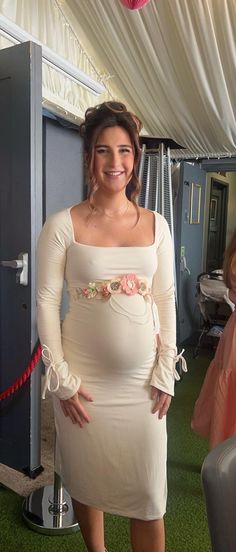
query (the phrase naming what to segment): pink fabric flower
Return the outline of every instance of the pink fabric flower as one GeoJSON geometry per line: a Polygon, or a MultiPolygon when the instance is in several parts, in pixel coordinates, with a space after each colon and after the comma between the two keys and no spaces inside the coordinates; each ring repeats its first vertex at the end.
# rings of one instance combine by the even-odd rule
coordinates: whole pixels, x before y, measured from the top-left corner
{"type": "Polygon", "coordinates": [[[88,288],[83,288],[82,291],[82,295],[86,297],[88,297],[89,293],[89,292],[88,288]]]}
{"type": "Polygon", "coordinates": [[[140,285],[137,277],[136,274],[132,273],[131,274],[127,274],[122,277],[120,282],[122,291],[128,295],[134,295],[134,294],[138,293],[140,285]]]}
{"type": "Polygon", "coordinates": [[[110,295],[110,293],[108,289],[107,285],[102,285],[104,286],[101,286],[99,290],[102,296],[105,297],[109,297],[110,295]]]}

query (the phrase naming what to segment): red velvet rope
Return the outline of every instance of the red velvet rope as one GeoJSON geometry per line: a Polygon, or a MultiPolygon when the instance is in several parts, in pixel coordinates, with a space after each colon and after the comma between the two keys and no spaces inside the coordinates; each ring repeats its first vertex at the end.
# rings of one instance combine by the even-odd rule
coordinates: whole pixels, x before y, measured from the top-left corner
{"type": "Polygon", "coordinates": [[[10,386],[4,391],[0,393],[0,401],[3,400],[11,395],[17,391],[27,380],[33,371],[40,359],[42,350],[40,344],[38,344],[35,350],[27,367],[21,376],[17,379],[15,383],[10,386]]]}

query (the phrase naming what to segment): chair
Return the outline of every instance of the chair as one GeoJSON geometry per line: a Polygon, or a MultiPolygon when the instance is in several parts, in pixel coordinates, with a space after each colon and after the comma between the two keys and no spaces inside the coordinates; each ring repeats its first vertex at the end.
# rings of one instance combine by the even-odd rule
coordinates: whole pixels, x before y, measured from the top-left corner
{"type": "Polygon", "coordinates": [[[203,463],[201,473],[203,487],[205,498],[208,522],[212,548],[212,552],[236,552],[236,436],[233,436],[218,445],[208,453],[203,463]]]}

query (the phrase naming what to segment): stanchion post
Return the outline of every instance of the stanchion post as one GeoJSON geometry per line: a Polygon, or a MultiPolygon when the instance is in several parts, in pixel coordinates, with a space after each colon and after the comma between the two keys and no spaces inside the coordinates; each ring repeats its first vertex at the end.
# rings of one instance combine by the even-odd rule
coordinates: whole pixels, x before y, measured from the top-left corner
{"type": "Polygon", "coordinates": [[[26,523],[32,530],[49,535],[63,535],[73,533],[79,531],[79,526],[74,513],[71,497],[63,487],[61,477],[54,471],[54,485],[46,486],[32,492],[23,502],[23,518],[26,523]]]}

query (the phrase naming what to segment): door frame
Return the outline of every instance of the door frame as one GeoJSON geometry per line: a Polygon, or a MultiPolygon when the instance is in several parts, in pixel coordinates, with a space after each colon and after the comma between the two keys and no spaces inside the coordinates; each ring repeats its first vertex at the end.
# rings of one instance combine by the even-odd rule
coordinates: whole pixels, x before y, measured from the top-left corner
{"type": "Polygon", "coordinates": [[[223,255],[226,245],[227,223],[228,203],[229,187],[228,183],[214,177],[211,177],[210,196],[209,198],[208,215],[207,242],[206,259],[206,267],[208,267],[208,249],[209,245],[210,223],[210,214],[212,194],[214,188],[214,184],[217,184],[223,191],[222,210],[221,221],[220,244],[220,249],[223,255]],[[223,228],[223,233],[222,231],[223,228]]]}

